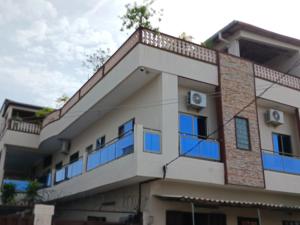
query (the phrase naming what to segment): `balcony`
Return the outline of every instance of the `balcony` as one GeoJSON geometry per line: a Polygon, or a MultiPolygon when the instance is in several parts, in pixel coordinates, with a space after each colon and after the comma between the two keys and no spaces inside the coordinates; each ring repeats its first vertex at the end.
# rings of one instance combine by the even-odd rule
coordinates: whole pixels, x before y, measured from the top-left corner
{"type": "Polygon", "coordinates": [[[263,165],[265,170],[268,170],[280,172],[294,174],[300,175],[300,158],[292,155],[282,155],[279,153],[272,151],[270,151],[264,150],[262,156],[263,154],[263,165]]]}
{"type": "Polygon", "coordinates": [[[210,160],[219,161],[221,160],[220,153],[220,147],[218,141],[210,139],[202,139],[197,136],[186,134],[181,133],[179,134],[180,146],[179,144],[180,151],[180,155],[190,157],[203,159],[210,160]]]}
{"type": "Polygon", "coordinates": [[[80,159],[76,161],[66,165],[61,168],[56,170],[55,175],[55,184],[71,179],[74,177],[81,175],[83,171],[83,160],[81,157],[80,159]]]}
{"type": "Polygon", "coordinates": [[[33,134],[39,134],[41,129],[41,126],[39,124],[35,123],[31,123],[17,120],[11,119],[8,124],[8,129],[11,130],[21,132],[33,134]]]}
{"type": "Polygon", "coordinates": [[[88,155],[87,162],[87,171],[89,171],[97,167],[105,164],[132,153],[133,153],[134,147],[134,140],[133,136],[134,132],[131,130],[125,134],[120,138],[118,138],[114,140],[97,150],[92,152],[88,155]]]}

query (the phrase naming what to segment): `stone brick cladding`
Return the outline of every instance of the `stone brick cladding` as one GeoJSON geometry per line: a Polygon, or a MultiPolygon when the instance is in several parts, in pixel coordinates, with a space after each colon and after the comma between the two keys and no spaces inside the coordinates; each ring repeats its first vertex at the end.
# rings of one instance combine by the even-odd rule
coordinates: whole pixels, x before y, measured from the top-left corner
{"type": "MultiPolygon", "coordinates": [[[[256,101],[237,116],[249,119],[249,126],[251,145],[251,151],[237,149],[236,145],[235,122],[234,120],[224,127],[223,132],[224,144],[223,152],[225,167],[225,179],[227,184],[242,185],[263,188],[264,186],[264,175],[263,173],[260,144],[260,139],[259,135],[256,101]]],[[[221,106],[217,106],[222,108],[221,112],[223,122],[227,121],[251,101],[255,98],[255,89],[253,65],[251,62],[228,55],[219,53],[219,73],[221,96],[221,106]]]]}

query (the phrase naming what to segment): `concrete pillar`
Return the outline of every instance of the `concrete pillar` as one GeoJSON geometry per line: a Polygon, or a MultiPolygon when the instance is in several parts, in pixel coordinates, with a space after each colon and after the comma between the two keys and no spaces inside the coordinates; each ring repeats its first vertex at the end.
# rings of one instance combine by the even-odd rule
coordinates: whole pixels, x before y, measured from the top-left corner
{"type": "Polygon", "coordinates": [[[240,56],[240,52],[239,41],[237,40],[235,40],[231,42],[228,48],[228,53],[236,56],[240,56]]]}
{"type": "Polygon", "coordinates": [[[55,166],[52,165],[51,172],[51,177],[52,175],[51,179],[52,177],[51,182],[51,186],[54,186],[55,182],[55,173],[56,171],[55,166]]]}
{"type": "Polygon", "coordinates": [[[52,223],[52,217],[54,214],[54,206],[50,205],[48,205],[36,204],[34,208],[34,225],[51,225],[52,223]]]}
{"type": "Polygon", "coordinates": [[[83,162],[83,168],[82,173],[85,173],[86,171],[87,165],[88,151],[84,151],[83,154],[82,158],[83,162]]]}
{"type": "Polygon", "coordinates": [[[177,76],[172,75],[167,73],[162,73],[161,77],[162,81],[162,102],[165,103],[169,101],[167,100],[173,99],[175,104],[162,104],[162,126],[161,124],[162,130],[161,129],[162,137],[162,151],[165,156],[164,158],[168,161],[164,162],[167,163],[171,160],[178,156],[179,153],[178,148],[178,101],[176,104],[176,99],[178,100],[178,81],[177,76]]]}

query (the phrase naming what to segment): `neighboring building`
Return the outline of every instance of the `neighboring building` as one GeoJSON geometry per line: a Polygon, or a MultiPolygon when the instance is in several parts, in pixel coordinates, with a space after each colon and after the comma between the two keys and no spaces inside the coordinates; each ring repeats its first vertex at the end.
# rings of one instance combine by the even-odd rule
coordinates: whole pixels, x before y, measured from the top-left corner
{"type": "Polygon", "coordinates": [[[300,112],[300,40],[284,36],[239,22],[233,22],[206,41],[212,44],[217,51],[161,33],[156,33],[146,29],[138,29],[74,96],[60,109],[47,116],[42,122],[34,120],[33,112],[41,108],[6,100],[1,110],[2,124],[0,145],[1,149],[1,177],[4,182],[16,182],[21,191],[27,182],[19,181],[36,178],[45,185],[41,192],[47,202],[56,202],[56,217],[69,219],[118,221],[135,220],[138,214],[145,225],[175,225],[192,224],[192,217],[200,225],[256,225],[260,219],[262,225],[300,224],[300,112]]]}

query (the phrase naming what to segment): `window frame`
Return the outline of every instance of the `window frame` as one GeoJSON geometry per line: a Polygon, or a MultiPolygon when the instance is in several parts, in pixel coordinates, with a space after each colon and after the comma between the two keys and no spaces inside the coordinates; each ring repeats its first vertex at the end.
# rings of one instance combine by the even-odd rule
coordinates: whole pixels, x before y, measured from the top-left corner
{"type": "Polygon", "coordinates": [[[106,143],[106,135],[104,135],[100,136],[100,137],[96,139],[96,149],[100,149],[104,147],[105,147],[106,143]],[[102,144],[100,143],[98,146],[98,141],[102,142],[102,140],[104,140],[102,144]]]}
{"type": "Polygon", "coordinates": [[[143,152],[153,154],[162,154],[162,138],[161,131],[153,129],[145,128],[144,127],[143,136],[143,152]],[[160,139],[160,147],[159,151],[155,152],[147,150],[145,147],[145,135],[146,133],[150,133],[159,135],[160,139]]]}
{"type": "Polygon", "coordinates": [[[198,137],[200,139],[208,139],[208,116],[192,114],[192,113],[183,112],[179,112],[178,120],[179,130],[178,128],[179,134],[181,134],[188,135],[198,137]],[[180,116],[182,115],[189,116],[193,118],[192,125],[193,125],[192,130],[192,134],[184,132],[181,132],[180,127],[181,127],[181,123],[180,116]],[[194,120],[197,119],[197,124],[199,118],[203,118],[205,121],[205,131],[206,135],[207,136],[199,135],[198,128],[199,127],[195,128],[195,124],[194,120]],[[197,134],[195,134],[195,130],[197,130],[197,134]]]}
{"type": "Polygon", "coordinates": [[[249,120],[248,118],[239,116],[235,116],[234,119],[235,136],[236,142],[236,148],[240,150],[246,151],[250,151],[252,150],[251,141],[250,127],[249,120]],[[249,148],[245,148],[238,146],[238,142],[237,125],[237,119],[245,120],[247,123],[247,136],[249,144],[249,148]]]}
{"type": "Polygon", "coordinates": [[[78,161],[80,159],[79,152],[80,151],[77,151],[75,152],[69,156],[69,164],[71,164],[78,161]],[[76,158],[73,156],[78,156],[76,158]],[[71,158],[74,157],[73,159],[71,158]]]}
{"type": "Polygon", "coordinates": [[[272,144],[273,148],[273,152],[279,154],[279,155],[288,156],[293,156],[293,151],[294,153],[293,148],[292,139],[292,135],[289,135],[281,133],[276,132],[272,132],[271,135],[272,144]],[[278,152],[275,151],[275,144],[273,140],[274,135],[278,135],[282,137],[280,138],[284,137],[282,136],[289,137],[290,141],[290,148],[291,146],[290,152],[292,153],[288,153],[283,151],[278,150],[278,152]]]}
{"type": "Polygon", "coordinates": [[[132,121],[132,127],[131,131],[135,130],[134,129],[135,123],[135,118],[131,118],[133,119],[130,119],[125,122],[118,127],[118,138],[120,138],[127,134],[129,131],[125,132],[125,129],[121,135],[120,133],[121,127],[124,127],[124,125],[131,121],[132,121]]]}

